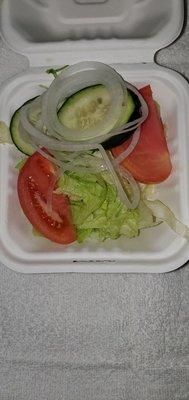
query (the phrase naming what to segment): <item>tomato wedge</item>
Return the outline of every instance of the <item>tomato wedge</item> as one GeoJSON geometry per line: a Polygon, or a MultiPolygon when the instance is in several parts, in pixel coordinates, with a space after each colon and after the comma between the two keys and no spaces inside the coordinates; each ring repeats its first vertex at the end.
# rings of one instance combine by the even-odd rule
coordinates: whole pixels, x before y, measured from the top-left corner
{"type": "MultiPolygon", "coordinates": [[[[141,127],[141,133],[139,141],[133,152],[120,164],[130,172],[137,181],[148,184],[151,183],[158,183],[163,181],[168,178],[171,172],[172,168],[169,151],[168,149],[164,132],[164,127],[158,110],[156,104],[153,99],[151,87],[149,85],[139,90],[147,104],[149,109],[149,113],[148,117],[141,127]]],[[[116,157],[126,150],[132,140],[130,138],[129,140],[118,146],[112,149],[112,154],[116,157]]]]}
{"type": "Polygon", "coordinates": [[[20,204],[24,213],[35,229],[47,238],[54,242],[62,244],[70,244],[76,240],[76,231],[72,220],[70,204],[68,197],[61,194],[57,194],[52,191],[55,187],[58,175],[57,174],[57,168],[47,159],[37,152],[30,156],[20,171],[18,178],[17,187],[20,204]]]}

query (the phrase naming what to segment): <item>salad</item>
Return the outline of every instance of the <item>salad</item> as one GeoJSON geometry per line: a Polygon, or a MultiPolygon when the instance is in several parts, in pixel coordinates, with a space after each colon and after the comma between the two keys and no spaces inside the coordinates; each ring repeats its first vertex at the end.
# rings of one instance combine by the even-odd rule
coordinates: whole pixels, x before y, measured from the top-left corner
{"type": "MultiPolygon", "coordinates": [[[[110,239],[115,240],[121,236],[132,238],[138,236],[143,228],[154,228],[164,221],[178,234],[189,239],[189,228],[180,222],[169,208],[159,200],[154,198],[155,185],[167,179],[171,174],[172,166],[159,106],[154,99],[151,86],[148,85],[139,89],[125,80],[111,67],[99,62],[82,62],[77,64],[47,71],[55,76],[52,82],[38,97],[30,99],[17,110],[12,117],[10,125],[11,142],[24,154],[16,167],[18,171],[17,191],[21,209],[33,227],[33,233],[44,237],[56,243],[69,245],[75,242],[82,243],[88,240],[102,241],[110,239]]],[[[1,121],[0,130],[1,143],[6,141],[5,127],[1,121]]]]}

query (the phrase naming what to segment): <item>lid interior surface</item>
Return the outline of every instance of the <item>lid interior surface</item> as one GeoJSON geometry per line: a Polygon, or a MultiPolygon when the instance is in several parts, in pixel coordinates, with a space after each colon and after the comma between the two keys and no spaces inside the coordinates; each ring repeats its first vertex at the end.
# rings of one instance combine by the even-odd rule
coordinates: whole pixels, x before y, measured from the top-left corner
{"type": "Polygon", "coordinates": [[[133,0],[63,0],[15,0],[13,1],[9,0],[9,16],[11,25],[19,36],[30,43],[40,43],[70,40],[87,39],[104,38],[109,39],[113,38],[130,39],[148,39],[160,35],[166,26],[169,30],[175,9],[173,0],[133,0]]]}
{"type": "MultiPolygon", "coordinates": [[[[78,61],[84,58],[100,60],[106,62],[115,62],[119,52],[120,63],[128,60],[127,53],[129,48],[130,54],[135,53],[128,62],[134,62],[136,56],[141,61],[148,61],[148,54],[146,50],[150,49],[153,56],[157,50],[171,43],[178,35],[182,27],[184,10],[182,0],[90,0],[3,0],[1,8],[1,34],[9,47],[29,57],[33,64],[38,62],[33,59],[35,54],[49,54],[62,51],[66,52],[68,62],[72,60],[74,51],[78,61]]],[[[40,55],[40,62],[43,61],[40,55]]]]}

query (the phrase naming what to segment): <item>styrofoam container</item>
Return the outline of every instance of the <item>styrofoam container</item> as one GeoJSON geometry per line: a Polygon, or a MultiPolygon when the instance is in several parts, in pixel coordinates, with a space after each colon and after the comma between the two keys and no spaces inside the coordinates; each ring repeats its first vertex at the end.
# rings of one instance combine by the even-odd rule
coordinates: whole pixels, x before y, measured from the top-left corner
{"type": "MultiPolygon", "coordinates": [[[[156,50],[172,42],[178,35],[182,27],[183,19],[183,2],[175,0],[159,1],[153,0],[123,1],[113,0],[72,0],[67,1],[31,0],[3,0],[1,12],[1,34],[9,47],[27,56],[30,62],[30,68],[25,72],[10,79],[2,85],[0,92],[0,119],[9,124],[13,112],[27,100],[42,92],[41,84],[48,84],[52,79],[45,72],[48,65],[62,65],[85,60],[96,60],[111,64],[126,80],[132,82],[139,88],[150,82],[155,98],[161,105],[162,117],[168,128],[168,144],[174,169],[169,179],[158,185],[158,198],[165,202],[184,223],[189,225],[189,157],[188,153],[189,143],[189,118],[188,114],[189,94],[188,84],[179,74],[155,64],[154,57],[156,50]],[[45,29],[46,35],[42,35],[45,29]]],[[[134,239],[123,238],[97,245],[93,243],[82,245],[74,244],[68,247],[54,244],[43,238],[33,236],[31,226],[23,214],[18,201],[16,186],[17,173],[14,167],[20,153],[11,145],[0,146],[0,256],[3,263],[14,270],[27,273],[64,272],[141,272],[158,273],[173,270],[184,264],[189,258],[189,243],[170,230],[165,224],[141,231],[140,236],[134,239]]]]}

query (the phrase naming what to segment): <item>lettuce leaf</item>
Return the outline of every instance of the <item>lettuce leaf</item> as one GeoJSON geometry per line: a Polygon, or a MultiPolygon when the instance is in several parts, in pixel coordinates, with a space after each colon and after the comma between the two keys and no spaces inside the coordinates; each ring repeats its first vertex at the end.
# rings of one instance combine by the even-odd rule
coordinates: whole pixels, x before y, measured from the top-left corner
{"type": "Polygon", "coordinates": [[[170,228],[176,233],[180,236],[181,236],[189,240],[189,227],[188,227],[176,218],[174,214],[167,205],[166,205],[159,200],[144,200],[146,205],[151,211],[154,217],[158,220],[167,223],[170,228]]]}
{"type": "Polygon", "coordinates": [[[77,240],[81,243],[88,238],[103,241],[107,239],[116,239],[121,236],[125,236],[129,238],[135,237],[139,234],[140,222],[141,218],[139,209],[132,210],[128,210],[124,204],[118,199],[116,187],[112,184],[110,184],[108,179],[105,180],[102,174],[88,174],[72,172],[66,172],[60,177],[59,184],[59,190],[68,195],[70,200],[73,218],[77,231],[77,240]]]}
{"type": "Polygon", "coordinates": [[[60,178],[59,183],[59,189],[65,194],[67,194],[70,200],[71,204],[73,219],[76,226],[80,226],[91,214],[101,206],[105,199],[107,190],[107,186],[100,174],[85,174],[73,172],[68,172],[63,174],[60,178]]]}
{"type": "Polygon", "coordinates": [[[142,193],[142,195],[143,203],[146,207],[152,214],[154,221],[153,226],[161,223],[164,222],[176,233],[180,236],[185,238],[189,241],[189,227],[184,224],[179,220],[176,217],[173,212],[168,206],[158,199],[154,197],[156,197],[155,189],[155,185],[147,185],[143,188],[142,193]]]}

